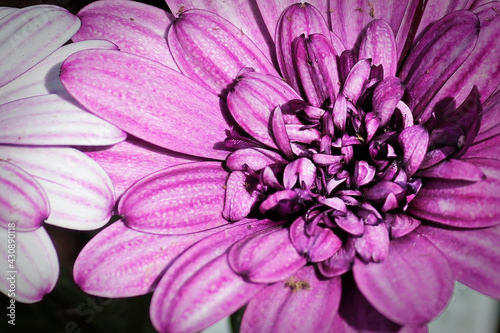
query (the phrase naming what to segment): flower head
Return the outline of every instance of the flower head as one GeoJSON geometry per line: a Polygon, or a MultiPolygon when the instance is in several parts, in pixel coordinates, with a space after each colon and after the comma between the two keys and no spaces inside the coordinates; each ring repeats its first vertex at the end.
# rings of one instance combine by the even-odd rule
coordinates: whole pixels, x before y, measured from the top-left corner
{"type": "Polygon", "coordinates": [[[138,138],[92,154],[124,190],[117,208],[122,219],[101,232],[81,253],[75,265],[75,280],[85,291],[102,296],[131,296],[153,291],[151,318],[158,331],[181,332],[199,331],[247,304],[242,321],[242,331],[397,331],[401,329],[422,329],[444,309],[451,295],[455,279],[498,299],[498,245],[500,206],[497,147],[490,145],[498,139],[497,127],[499,64],[495,53],[500,46],[496,38],[500,23],[496,2],[466,9],[425,6],[417,0],[384,9],[373,2],[336,2],[333,9],[320,2],[279,5],[272,3],[205,4],[203,8],[168,1],[176,20],[163,11],[133,2],[106,1],[93,3],[78,13],[84,24],[74,40],[92,38],[96,32],[118,44],[122,51],[83,51],[69,57],[62,66],[61,80],[73,97],[92,112],[138,138]],[[166,167],[134,182],[123,175],[143,173],[162,165],[166,167]],[[168,44],[162,43],[163,31],[148,19],[162,16],[168,44]],[[144,150],[149,143],[169,150],[144,150]],[[168,46],[169,56],[157,57],[168,46]]]}
{"type": "Polygon", "coordinates": [[[0,283],[0,290],[16,300],[29,303],[38,301],[55,287],[59,272],[57,254],[51,240],[43,226],[44,222],[69,229],[86,230],[99,228],[109,220],[115,199],[113,188],[109,178],[98,164],[81,152],[68,146],[87,146],[117,143],[125,139],[125,133],[119,129],[86,111],[66,93],[58,77],[61,62],[70,54],[85,49],[115,49],[114,45],[105,41],[88,41],[60,47],[80,28],[80,19],[60,7],[48,5],[40,5],[21,9],[2,7],[0,11],[0,59],[1,63],[0,94],[0,232],[2,239],[0,264],[3,272],[10,272],[10,280],[4,278],[0,283]]]}

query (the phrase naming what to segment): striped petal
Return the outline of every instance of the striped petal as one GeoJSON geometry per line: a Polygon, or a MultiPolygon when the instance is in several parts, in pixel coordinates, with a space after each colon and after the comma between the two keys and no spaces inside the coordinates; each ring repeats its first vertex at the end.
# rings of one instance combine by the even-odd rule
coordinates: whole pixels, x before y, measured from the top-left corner
{"type": "Polygon", "coordinates": [[[53,94],[67,94],[66,90],[62,85],[59,75],[62,62],[70,55],[79,51],[87,49],[105,49],[116,50],[117,48],[114,44],[103,40],[91,40],[66,45],[56,50],[46,58],[23,74],[7,84],[0,89],[0,104],[28,97],[40,95],[53,94]]]}
{"type": "Polygon", "coordinates": [[[221,162],[200,162],[198,163],[188,163],[159,171],[139,181],[124,193],[118,205],[118,212],[122,217],[127,226],[140,231],[161,234],[182,234],[191,233],[213,228],[228,223],[222,217],[221,213],[223,209],[225,191],[224,186],[228,174],[221,166],[221,162]]]}
{"type": "Polygon", "coordinates": [[[19,145],[70,145],[93,146],[114,144],[123,141],[126,137],[126,133],[111,124],[84,110],[71,98],[64,98],[59,95],[52,94],[27,98],[0,105],[0,143],[19,145]]]}
{"type": "Polygon", "coordinates": [[[0,193],[3,193],[0,197],[0,227],[7,228],[8,225],[15,225],[16,230],[23,231],[27,231],[37,229],[49,215],[50,209],[49,203],[43,187],[28,173],[12,164],[6,161],[0,160],[0,193]]]}
{"type": "Polygon", "coordinates": [[[242,68],[251,67],[257,72],[279,76],[272,64],[257,47],[240,29],[221,17],[209,12],[200,10],[190,10],[181,14],[173,24],[168,33],[168,42],[169,48],[179,68],[184,74],[215,94],[219,94],[231,84],[242,68]]]}
{"type": "Polygon", "coordinates": [[[98,50],[89,50],[80,52],[69,57],[62,65],[61,80],[68,91],[83,105],[92,112],[131,134],[161,147],[189,154],[213,158],[224,158],[228,152],[214,149],[215,145],[225,139],[226,123],[221,112],[219,98],[181,74],[156,62],[123,52],[98,50]]]}
{"type": "Polygon", "coordinates": [[[78,15],[83,25],[73,38],[73,41],[79,41],[97,39],[104,39],[112,42],[118,46],[121,51],[138,55],[156,61],[174,69],[178,69],[171,55],[165,38],[167,30],[174,19],[173,15],[159,8],[145,4],[133,1],[122,1],[97,1],[90,4],[81,10],[78,15]]]}
{"type": "Polygon", "coordinates": [[[395,38],[392,30],[388,23],[382,20],[373,20],[368,25],[362,39],[359,52],[359,59],[372,59],[372,65],[382,65],[384,72],[384,77],[396,76],[398,50],[397,50],[395,38]]]}
{"type": "Polygon", "coordinates": [[[0,29],[3,33],[0,37],[0,62],[2,66],[0,70],[0,87],[22,74],[49,55],[68,40],[77,31],[80,26],[80,22],[78,18],[61,7],[49,5],[27,6],[4,17],[0,22],[0,29]]]}
{"type": "Polygon", "coordinates": [[[0,146],[0,159],[7,160],[31,174],[34,178],[44,189],[48,197],[51,209],[47,223],[75,230],[89,230],[101,227],[109,220],[114,203],[114,194],[111,182],[100,166],[84,154],[72,148],[60,148],[0,146]]]}
{"type": "Polygon", "coordinates": [[[55,287],[59,274],[59,266],[57,254],[53,244],[49,236],[43,227],[34,231],[26,232],[21,232],[15,231],[11,233],[6,229],[0,227],[0,240],[2,245],[0,248],[0,269],[2,269],[3,275],[0,281],[0,291],[8,296],[9,290],[13,288],[15,294],[14,299],[19,302],[28,303],[38,302],[55,287]],[[8,246],[10,238],[15,241],[15,263],[11,264],[8,260],[13,258],[9,256],[8,246]],[[15,284],[14,288],[11,287],[11,281],[15,284]],[[13,281],[8,279],[14,277],[13,281]]]}

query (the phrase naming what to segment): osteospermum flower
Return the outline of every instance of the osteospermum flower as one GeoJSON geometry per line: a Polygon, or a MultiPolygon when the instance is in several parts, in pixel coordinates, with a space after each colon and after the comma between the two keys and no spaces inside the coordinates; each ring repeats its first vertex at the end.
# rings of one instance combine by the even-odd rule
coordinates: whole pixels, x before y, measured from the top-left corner
{"type": "Polygon", "coordinates": [[[257,1],[257,8],[252,2],[202,3],[194,1],[166,1],[177,19],[162,10],[129,1],[98,1],[78,13],[84,24],[73,40],[101,37],[115,42],[122,51],[83,51],[70,56],[62,66],[61,80],[73,97],[94,113],[137,138],[90,155],[103,165],[122,193],[117,209],[121,219],[98,234],[81,252],[74,268],[75,281],[88,293],[109,297],[127,297],[154,291],[150,311],[153,325],[161,332],[196,332],[247,305],[240,325],[243,332],[335,332],[426,331],[426,324],[440,313],[449,301],[455,279],[494,298],[500,298],[499,264],[500,181],[498,108],[500,3],[433,2],[409,1],[388,3],[352,1],[302,3],[257,1]],[[132,178],[165,167],[141,179],[132,178]]]}
{"type": "Polygon", "coordinates": [[[62,8],[48,5],[40,5],[21,9],[0,7],[0,225],[1,248],[0,253],[0,266],[2,273],[0,284],[1,292],[18,301],[29,303],[38,301],[55,287],[59,273],[59,267],[56,250],[43,226],[44,222],[61,227],[78,230],[89,230],[101,227],[109,220],[115,197],[110,179],[97,163],[79,151],[68,146],[87,146],[117,143],[125,139],[126,134],[118,128],[87,112],[64,91],[58,76],[61,63],[69,54],[86,49],[116,49],[115,45],[106,41],[88,41],[60,47],[80,28],[80,19],[62,8]]]}

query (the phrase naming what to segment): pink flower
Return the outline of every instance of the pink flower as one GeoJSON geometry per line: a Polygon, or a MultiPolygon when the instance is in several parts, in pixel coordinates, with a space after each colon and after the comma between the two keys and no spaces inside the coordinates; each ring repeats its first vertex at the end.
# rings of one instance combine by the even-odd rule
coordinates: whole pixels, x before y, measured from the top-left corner
{"type": "Polygon", "coordinates": [[[197,332],[246,305],[241,325],[242,332],[337,332],[426,331],[426,324],[445,308],[456,280],[493,297],[500,298],[499,265],[500,180],[498,108],[500,75],[498,31],[500,27],[498,3],[482,4],[430,3],[424,8],[421,1],[390,2],[337,1],[330,9],[325,2],[304,3],[255,1],[198,4],[167,0],[176,18],[161,10],[134,2],[104,1],[91,4],[78,14],[84,24],[73,40],[77,41],[100,36],[116,43],[122,51],[83,51],[70,56],[62,65],[61,80],[73,97],[92,112],[132,135],[127,142],[89,154],[103,165],[122,194],[116,210],[122,219],[102,231],[84,248],[75,264],[75,281],[88,293],[108,297],[135,296],[153,291],[150,319],[161,332],[197,332]]]}

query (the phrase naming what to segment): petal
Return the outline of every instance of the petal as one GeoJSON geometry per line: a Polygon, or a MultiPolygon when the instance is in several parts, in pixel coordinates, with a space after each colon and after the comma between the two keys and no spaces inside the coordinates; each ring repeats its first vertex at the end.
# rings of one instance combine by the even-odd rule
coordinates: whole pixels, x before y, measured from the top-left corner
{"type": "Polygon", "coordinates": [[[7,160],[31,174],[34,178],[44,189],[49,200],[51,210],[47,223],[75,230],[92,230],[103,226],[110,218],[115,198],[112,185],[109,178],[98,164],[84,154],[72,148],[18,147],[9,146],[0,146],[0,159],[7,160]]]}
{"type": "Polygon", "coordinates": [[[245,310],[241,324],[240,332],[274,332],[278,333],[307,332],[332,332],[331,327],[334,318],[333,314],[337,311],[341,293],[341,283],[340,278],[326,279],[319,279],[312,266],[306,266],[291,277],[284,283],[278,283],[268,286],[252,298],[245,310]]]}
{"type": "Polygon", "coordinates": [[[359,59],[372,59],[372,65],[382,65],[384,72],[384,77],[396,76],[398,50],[397,50],[395,38],[392,30],[388,23],[383,20],[373,20],[368,25],[362,39],[359,52],[359,59]]]}
{"type": "Polygon", "coordinates": [[[40,95],[53,94],[67,95],[67,90],[63,87],[59,77],[60,69],[63,61],[70,55],[79,51],[87,49],[105,49],[116,50],[117,48],[114,44],[103,40],[91,40],[66,45],[59,48],[39,63],[18,77],[1,88],[0,100],[0,104],[28,97],[40,95]]]}
{"type": "Polygon", "coordinates": [[[305,265],[306,259],[299,255],[297,251],[290,241],[287,229],[282,229],[270,228],[254,234],[241,240],[232,246],[228,253],[228,261],[230,266],[237,274],[242,276],[247,281],[259,283],[271,283],[284,280],[292,275],[305,265]]]}
{"type": "Polygon", "coordinates": [[[389,254],[389,244],[390,242],[388,229],[385,223],[381,223],[377,225],[364,225],[364,232],[362,236],[354,239],[354,245],[357,252],[365,262],[383,262],[389,254]]]}
{"type": "Polygon", "coordinates": [[[342,275],[350,270],[356,254],[353,238],[349,237],[344,243],[342,247],[331,257],[325,261],[318,264],[318,269],[321,274],[326,277],[330,278],[342,275]]]}
{"type": "Polygon", "coordinates": [[[387,77],[377,85],[373,93],[372,101],[373,107],[373,111],[377,114],[380,119],[380,127],[386,126],[390,120],[394,112],[396,107],[403,96],[404,92],[404,87],[401,81],[396,77],[387,77]]]}
{"type": "Polygon", "coordinates": [[[312,34],[319,33],[329,38],[330,34],[328,26],[321,13],[312,5],[303,1],[301,4],[296,3],[287,8],[281,15],[277,22],[275,39],[276,43],[276,50],[279,66],[283,76],[287,83],[297,91],[299,91],[298,83],[294,67],[292,52],[292,46],[295,39],[303,34],[307,37],[312,34]]]}
{"type": "Polygon", "coordinates": [[[236,82],[234,89],[230,91],[227,97],[227,105],[232,115],[238,124],[248,133],[254,138],[272,148],[277,148],[270,133],[270,124],[271,115],[275,108],[284,104],[293,99],[300,99],[300,96],[289,86],[277,77],[258,73],[248,72],[239,77],[236,82]]]}
{"type": "Polygon", "coordinates": [[[304,186],[310,189],[316,179],[316,166],[308,158],[302,157],[290,163],[285,167],[283,177],[283,185],[288,189],[292,189],[296,184],[300,187],[304,186]]]}
{"type": "Polygon", "coordinates": [[[221,162],[196,162],[176,166],[159,171],[144,178],[136,183],[124,193],[118,205],[118,212],[123,218],[124,223],[131,228],[141,231],[159,234],[182,234],[191,233],[213,228],[228,223],[221,216],[224,200],[224,185],[228,174],[221,166],[221,162]]]}
{"type": "Polygon", "coordinates": [[[398,140],[399,144],[403,150],[403,162],[405,171],[408,177],[411,177],[419,168],[424,159],[427,151],[429,139],[429,135],[426,129],[420,124],[405,128],[399,135],[398,140]]]}
{"type": "Polygon", "coordinates": [[[492,178],[488,178],[484,180],[471,183],[466,181],[457,180],[431,179],[425,180],[422,187],[417,195],[410,204],[408,212],[416,217],[456,227],[467,228],[472,228],[492,226],[500,223],[500,181],[492,178]]]}
{"type": "Polygon", "coordinates": [[[55,287],[59,274],[59,266],[57,254],[53,244],[49,236],[43,227],[34,231],[26,232],[19,232],[14,229],[8,229],[0,228],[0,235],[1,243],[6,246],[1,246],[0,253],[0,267],[4,273],[4,278],[1,279],[0,286],[0,291],[6,295],[14,290],[15,295],[14,300],[25,303],[33,303],[39,301],[55,287]],[[12,252],[8,250],[7,244],[14,244],[9,241],[15,240],[15,255],[14,259],[10,256],[12,252]],[[13,289],[10,282],[14,282],[15,286],[13,289]]]}
{"type": "Polygon", "coordinates": [[[366,87],[365,86],[368,81],[371,69],[371,60],[362,59],[353,66],[346,79],[344,85],[342,93],[345,94],[343,95],[355,105],[366,87]]]}
{"type": "Polygon", "coordinates": [[[498,122],[500,109],[500,90],[497,90],[494,94],[490,96],[486,102],[482,104],[483,111],[481,117],[481,121],[480,128],[479,132],[474,141],[475,142],[479,142],[500,134],[500,122],[498,122]]]}
{"type": "Polygon", "coordinates": [[[251,67],[257,72],[279,76],[271,62],[240,29],[221,17],[209,12],[201,10],[190,10],[181,14],[174,22],[168,33],[168,45],[177,65],[184,74],[215,94],[219,94],[231,84],[242,68],[251,67]]]}
{"type": "Polygon", "coordinates": [[[34,230],[41,226],[45,219],[49,216],[50,208],[47,196],[43,188],[30,174],[10,163],[6,161],[0,160],[0,192],[2,195],[0,198],[0,228],[7,228],[8,225],[15,225],[15,228],[20,231],[27,231],[34,230]]]}
{"type": "Polygon", "coordinates": [[[479,167],[465,161],[453,159],[448,159],[432,167],[419,172],[419,176],[431,178],[446,179],[462,180],[473,181],[473,182],[482,180],[486,177],[479,167]]]}
{"type": "Polygon", "coordinates": [[[61,80],[70,93],[83,105],[92,112],[122,129],[144,140],[162,147],[199,156],[215,158],[224,158],[228,152],[213,149],[215,144],[224,140],[226,125],[219,106],[219,99],[192,81],[175,71],[153,61],[133,55],[115,51],[89,50],[80,52],[69,57],[62,65],[61,80]]]}
{"type": "Polygon", "coordinates": [[[246,167],[253,171],[258,171],[270,165],[282,165],[286,164],[286,160],[282,158],[280,154],[273,151],[268,150],[260,148],[247,148],[237,150],[229,155],[225,161],[226,167],[233,171],[240,171],[245,170],[246,167]]]}
{"type": "Polygon", "coordinates": [[[472,230],[460,230],[444,229],[427,226],[422,226],[416,231],[428,239],[444,253],[452,265],[457,280],[471,287],[496,299],[500,298],[500,281],[498,273],[500,268],[500,248],[498,241],[500,234],[500,227],[496,226],[491,228],[478,229],[472,230]]]}
{"type": "Polygon", "coordinates": [[[475,14],[463,11],[450,14],[432,25],[415,46],[404,63],[399,75],[408,89],[408,95],[406,103],[412,109],[415,116],[420,116],[424,108],[439,89],[460,66],[474,49],[479,31],[479,21],[475,14]]]}
{"type": "Polygon", "coordinates": [[[437,316],[445,307],[452,294],[454,276],[451,268],[447,260],[441,252],[423,237],[413,233],[404,237],[391,241],[389,254],[383,262],[364,264],[361,260],[356,259],[353,269],[355,281],[360,290],[370,303],[386,317],[398,323],[412,325],[420,325],[428,322],[437,316]]]}
{"type": "Polygon", "coordinates": [[[265,286],[246,282],[229,268],[225,252],[236,241],[244,237],[270,225],[269,220],[257,221],[244,220],[236,223],[236,227],[230,227],[223,231],[203,239],[188,249],[170,265],[165,274],[157,285],[151,301],[150,316],[153,324],[158,331],[165,332],[189,332],[198,331],[229,315],[245,304],[254,294],[265,286]]]}
{"type": "Polygon", "coordinates": [[[67,99],[55,94],[27,98],[0,105],[0,143],[19,145],[73,145],[90,146],[114,144],[123,141],[127,134],[111,124],[84,110],[71,98],[67,99]]]}
{"type": "MultiPolygon", "coordinates": [[[[500,18],[496,12],[498,5],[495,1],[479,8],[475,11],[480,21],[480,31],[473,51],[467,59],[446,82],[439,90],[426,107],[423,113],[424,120],[431,111],[442,110],[448,109],[461,104],[468,96],[473,87],[476,86],[480,92],[481,103],[483,103],[497,88],[500,83],[500,67],[497,55],[500,51],[500,43],[497,37],[497,34],[500,28],[500,18]]],[[[460,36],[461,39],[466,36],[460,36]]]]}
{"type": "Polygon", "coordinates": [[[287,128],[286,128],[281,109],[278,105],[272,114],[271,121],[272,134],[277,147],[287,159],[291,160],[293,157],[293,153],[290,142],[289,136],[287,132],[287,128]]]}
{"type": "Polygon", "coordinates": [[[166,0],[167,3],[172,13],[179,15],[189,9],[203,9],[216,14],[226,19],[236,26],[243,34],[248,36],[266,56],[269,60],[274,58],[274,44],[271,38],[274,34],[269,35],[262,19],[258,13],[258,9],[256,3],[245,0],[237,0],[220,2],[216,1],[178,0],[166,0]]]}
{"type": "Polygon", "coordinates": [[[167,30],[174,19],[173,15],[159,8],[133,1],[96,1],[83,8],[77,15],[81,20],[82,26],[73,38],[73,41],[79,41],[97,39],[104,39],[112,42],[118,46],[121,51],[138,55],[158,62],[173,69],[178,69],[169,51],[167,43],[165,39],[167,30]]]}
{"type": "Polygon", "coordinates": [[[235,171],[230,173],[229,177],[227,179],[224,204],[224,208],[221,215],[228,221],[232,222],[241,220],[247,216],[259,198],[260,193],[258,190],[254,190],[252,185],[248,182],[246,174],[240,171],[235,171]]]}
{"type": "Polygon", "coordinates": [[[211,231],[182,235],[165,236],[140,232],[126,227],[122,222],[118,221],[105,228],[87,243],[76,259],[73,271],[74,280],[85,292],[102,297],[128,297],[140,295],[150,292],[168,264],[187,248],[201,239],[215,232],[211,231]]]}
{"type": "Polygon", "coordinates": [[[404,214],[387,214],[385,218],[385,222],[390,228],[390,236],[393,238],[399,238],[404,236],[408,234],[417,228],[421,223],[421,221],[408,215],[404,214]]]}
{"type": "Polygon", "coordinates": [[[49,5],[39,5],[26,7],[14,12],[0,20],[0,29],[3,33],[0,37],[0,62],[2,65],[0,72],[0,87],[19,76],[38,63],[63,44],[77,31],[80,26],[80,22],[78,18],[61,7],[49,5]]]}

